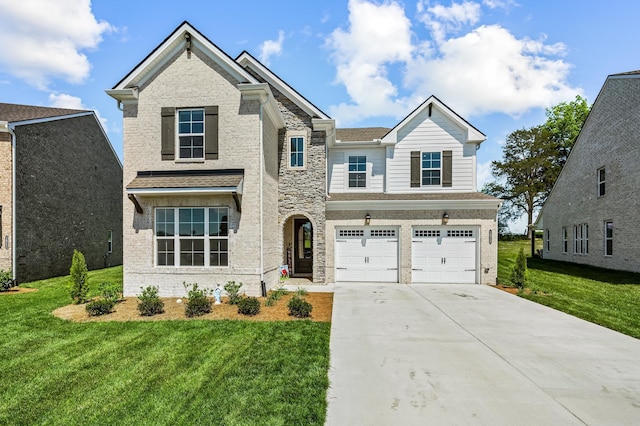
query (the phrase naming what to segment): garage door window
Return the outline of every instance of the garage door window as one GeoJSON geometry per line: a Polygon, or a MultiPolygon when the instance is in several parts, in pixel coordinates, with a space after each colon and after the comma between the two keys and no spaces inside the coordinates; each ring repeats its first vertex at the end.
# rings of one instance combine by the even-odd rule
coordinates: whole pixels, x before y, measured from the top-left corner
{"type": "Polygon", "coordinates": [[[469,238],[474,236],[473,234],[473,230],[447,230],[447,237],[462,238],[469,238]]]}
{"type": "Polygon", "coordinates": [[[395,237],[396,235],[396,231],[394,230],[371,230],[371,236],[374,237],[395,237]]]}
{"type": "Polygon", "coordinates": [[[363,237],[364,235],[364,231],[362,230],[339,230],[339,236],[342,237],[363,237]]]}
{"type": "Polygon", "coordinates": [[[440,237],[440,230],[423,230],[415,229],[414,232],[414,237],[440,237]]]}

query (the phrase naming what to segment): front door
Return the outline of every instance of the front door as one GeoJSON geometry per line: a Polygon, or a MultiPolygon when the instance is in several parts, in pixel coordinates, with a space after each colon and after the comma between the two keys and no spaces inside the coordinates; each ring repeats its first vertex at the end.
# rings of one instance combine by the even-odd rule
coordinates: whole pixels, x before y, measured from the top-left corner
{"type": "Polygon", "coordinates": [[[312,274],[313,268],[313,231],[311,222],[307,219],[295,219],[294,224],[294,275],[307,275],[312,274]]]}

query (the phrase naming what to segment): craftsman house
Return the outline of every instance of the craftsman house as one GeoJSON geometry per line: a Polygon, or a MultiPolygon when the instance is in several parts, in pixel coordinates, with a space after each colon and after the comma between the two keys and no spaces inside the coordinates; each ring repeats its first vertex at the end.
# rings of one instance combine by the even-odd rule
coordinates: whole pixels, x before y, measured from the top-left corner
{"type": "Polygon", "coordinates": [[[122,264],[122,223],[121,208],[122,166],[94,113],[89,111],[0,103],[0,269],[12,271],[18,283],[68,274],[74,249],[84,252],[88,268],[93,269],[122,264]]]}
{"type": "Polygon", "coordinates": [[[183,282],[195,282],[210,288],[230,280],[242,282],[248,294],[257,294],[277,284],[282,265],[287,265],[291,275],[320,283],[339,281],[439,282],[496,283],[496,213],[501,201],[475,191],[475,153],[485,136],[433,96],[393,129],[335,129],[335,122],[247,52],[233,59],[186,21],[108,92],[123,110],[124,134],[124,294],[137,294],[143,286],[158,285],[162,295],[184,295],[183,282]]]}
{"type": "Polygon", "coordinates": [[[543,256],[548,259],[566,261],[613,269],[640,272],[640,245],[636,237],[640,237],[640,220],[638,214],[640,199],[637,194],[640,186],[640,171],[637,166],[640,155],[640,121],[640,70],[608,76],[589,114],[565,164],[537,220],[537,228],[543,230],[544,241],[543,256]]]}

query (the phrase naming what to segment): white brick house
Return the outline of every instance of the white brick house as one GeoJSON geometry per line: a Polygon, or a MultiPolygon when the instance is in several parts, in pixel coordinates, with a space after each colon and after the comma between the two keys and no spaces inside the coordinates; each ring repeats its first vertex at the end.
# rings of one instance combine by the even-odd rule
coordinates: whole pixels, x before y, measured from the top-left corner
{"type": "Polygon", "coordinates": [[[564,167],[537,220],[537,228],[543,230],[544,241],[543,256],[548,259],[565,261],[613,269],[640,272],[640,220],[638,214],[639,204],[640,171],[637,166],[640,155],[640,71],[635,71],[608,76],[586,120],[564,167]]]}
{"type": "Polygon", "coordinates": [[[247,293],[256,295],[278,283],[280,265],[288,264],[292,276],[306,277],[316,283],[365,279],[404,282],[464,280],[479,283],[496,283],[496,215],[500,200],[475,192],[475,150],[485,137],[433,96],[391,131],[377,135],[358,128],[356,140],[342,139],[334,121],[245,51],[234,60],[185,21],[158,47],[107,93],[117,100],[124,113],[124,294],[137,294],[146,285],[159,285],[161,295],[184,295],[183,281],[211,288],[230,280],[243,282],[247,293]],[[373,273],[361,264],[376,256],[395,260],[384,275],[373,273]],[[426,266],[425,278],[418,278],[412,263],[426,266]],[[357,240],[362,248],[357,256],[345,254],[357,240]],[[436,258],[445,259],[430,275],[427,265],[436,258]],[[353,175],[351,168],[366,168],[364,175],[353,175]],[[428,168],[425,156],[434,155],[428,168]],[[446,212],[450,224],[442,224],[446,212]],[[396,244],[379,244],[388,240],[395,240],[396,244]],[[363,223],[369,213],[370,223],[363,223]]]}

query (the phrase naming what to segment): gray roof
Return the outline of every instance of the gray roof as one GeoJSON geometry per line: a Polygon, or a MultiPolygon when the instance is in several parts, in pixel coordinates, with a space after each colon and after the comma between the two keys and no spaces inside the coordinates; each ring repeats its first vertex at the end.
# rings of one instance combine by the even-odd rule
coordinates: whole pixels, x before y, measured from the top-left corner
{"type": "Polygon", "coordinates": [[[418,193],[400,194],[396,193],[392,194],[386,193],[330,193],[327,201],[441,201],[455,201],[478,200],[491,200],[500,201],[499,199],[481,192],[464,192],[462,193],[418,193]]]}
{"type": "Polygon", "coordinates": [[[349,141],[353,142],[358,141],[372,141],[376,139],[380,139],[386,135],[391,129],[384,127],[370,127],[366,128],[348,128],[336,129],[336,140],[345,141],[349,141]]]}
{"type": "Polygon", "coordinates": [[[620,73],[612,74],[612,76],[616,76],[631,75],[638,75],[640,74],[640,70],[634,70],[636,71],[632,71],[624,72],[620,73]]]}
{"type": "Polygon", "coordinates": [[[137,177],[132,180],[126,187],[127,190],[136,189],[173,188],[173,189],[186,188],[212,188],[237,187],[241,182],[243,178],[243,174],[233,170],[216,170],[214,171],[191,172],[183,173],[176,171],[175,173],[167,172],[139,172],[137,177]]]}
{"type": "Polygon", "coordinates": [[[62,116],[91,111],[85,110],[81,110],[60,108],[56,108],[36,106],[4,103],[0,103],[0,121],[13,122],[62,116]]]}

